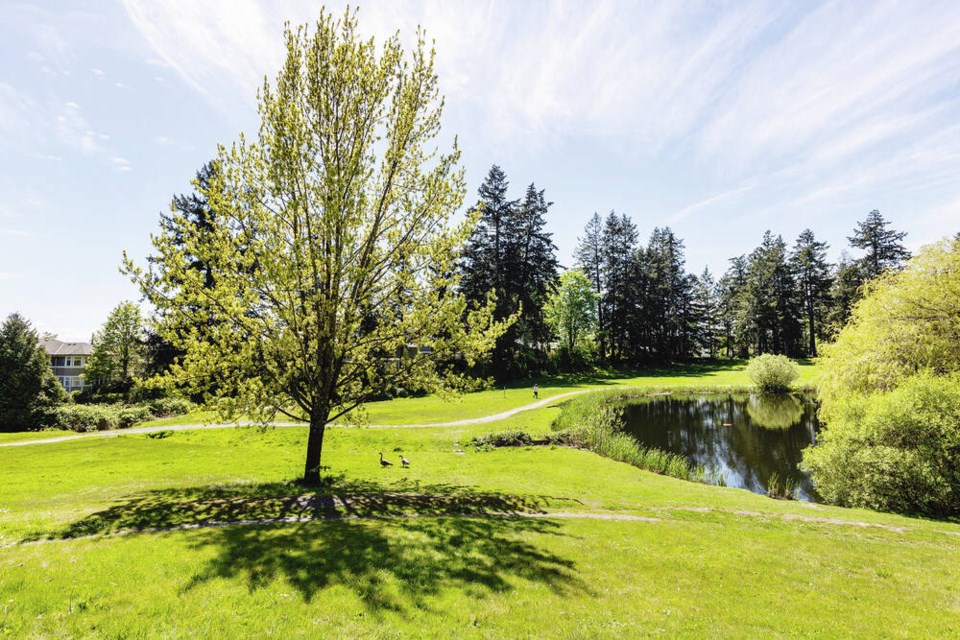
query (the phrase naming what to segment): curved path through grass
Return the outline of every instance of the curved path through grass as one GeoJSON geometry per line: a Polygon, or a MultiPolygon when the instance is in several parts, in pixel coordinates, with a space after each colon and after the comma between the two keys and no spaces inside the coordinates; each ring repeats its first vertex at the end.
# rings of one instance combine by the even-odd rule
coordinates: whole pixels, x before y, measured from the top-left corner
{"type": "MultiPolygon", "coordinates": [[[[305,427],[306,423],[274,422],[264,425],[248,422],[225,423],[166,425],[135,427],[127,429],[95,432],[33,440],[27,440],[4,443],[0,443],[0,447],[7,447],[57,443],[92,437],[112,437],[127,434],[146,434],[167,431],[181,431],[201,429],[218,429],[257,426],[265,426],[282,428],[295,427],[305,427]]],[[[393,425],[385,424],[361,425],[367,428],[426,428],[466,426],[500,421],[511,417],[521,412],[546,407],[562,399],[590,391],[589,388],[560,394],[519,407],[486,416],[446,422],[393,425]]],[[[345,424],[333,423],[326,426],[339,428],[359,426],[345,424]]]]}

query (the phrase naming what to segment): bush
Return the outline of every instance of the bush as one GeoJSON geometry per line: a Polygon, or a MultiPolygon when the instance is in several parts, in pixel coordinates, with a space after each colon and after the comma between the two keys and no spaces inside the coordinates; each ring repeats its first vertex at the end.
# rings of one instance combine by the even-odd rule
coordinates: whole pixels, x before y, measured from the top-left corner
{"type": "Polygon", "coordinates": [[[533,438],[525,432],[521,431],[507,432],[490,434],[485,436],[473,437],[472,443],[476,449],[486,449],[494,447],[528,446],[534,443],[533,438]]]}
{"type": "Polygon", "coordinates": [[[799,375],[799,370],[796,364],[784,355],[763,354],[752,358],[747,365],[746,372],[747,376],[760,391],[766,393],[781,393],[787,391],[799,375]]]}
{"type": "Polygon", "coordinates": [[[110,405],[89,405],[77,404],[75,405],[65,405],[58,407],[55,413],[56,426],[78,432],[87,432],[117,429],[120,423],[120,416],[117,407],[110,405]]]}
{"type": "Polygon", "coordinates": [[[155,418],[167,417],[181,415],[188,413],[195,407],[188,399],[173,397],[162,398],[149,401],[146,406],[155,418]]]}
{"type": "Polygon", "coordinates": [[[829,427],[821,432],[819,444],[804,451],[803,466],[811,472],[819,492],[827,501],[846,506],[938,516],[960,516],[960,379],[960,375],[938,377],[928,373],[921,373],[907,379],[895,390],[847,402],[836,407],[829,427]]]}
{"type": "Polygon", "coordinates": [[[118,416],[118,426],[121,428],[128,428],[133,426],[138,423],[151,419],[153,415],[147,406],[140,405],[136,406],[126,406],[119,409],[118,416]]]}

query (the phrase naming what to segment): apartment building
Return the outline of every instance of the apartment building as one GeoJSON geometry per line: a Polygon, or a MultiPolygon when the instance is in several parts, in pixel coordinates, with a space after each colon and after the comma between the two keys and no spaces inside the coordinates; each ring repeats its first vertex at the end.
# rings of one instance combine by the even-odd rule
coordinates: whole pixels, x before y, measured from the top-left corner
{"type": "Polygon", "coordinates": [[[54,374],[68,392],[82,390],[85,386],[83,372],[92,351],[92,344],[80,342],[65,342],[55,339],[43,341],[43,346],[50,359],[50,363],[54,374]]]}

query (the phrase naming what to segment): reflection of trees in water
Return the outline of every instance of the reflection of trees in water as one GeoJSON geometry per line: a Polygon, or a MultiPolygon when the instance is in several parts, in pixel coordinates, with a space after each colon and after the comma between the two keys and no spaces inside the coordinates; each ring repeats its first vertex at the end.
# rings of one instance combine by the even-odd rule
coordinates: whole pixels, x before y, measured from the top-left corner
{"type": "Polygon", "coordinates": [[[753,424],[770,429],[787,429],[799,423],[803,415],[803,405],[799,398],[791,394],[756,394],[750,396],[746,406],[749,415],[753,424]]]}
{"type": "Polygon", "coordinates": [[[655,397],[625,407],[626,429],[645,446],[658,448],[685,456],[692,462],[717,471],[723,475],[728,486],[745,488],[763,494],[773,472],[798,482],[803,496],[816,496],[811,482],[798,468],[802,450],[811,444],[816,427],[815,408],[792,394],[768,403],[745,395],[721,396],[679,396],[655,397]]]}

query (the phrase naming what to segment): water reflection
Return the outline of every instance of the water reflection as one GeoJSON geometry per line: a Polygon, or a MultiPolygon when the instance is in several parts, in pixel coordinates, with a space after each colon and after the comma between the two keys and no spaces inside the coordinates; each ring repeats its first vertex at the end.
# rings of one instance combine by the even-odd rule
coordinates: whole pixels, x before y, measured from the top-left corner
{"type": "Polygon", "coordinates": [[[803,413],[803,404],[799,397],[789,394],[765,395],[760,394],[750,396],[747,405],[747,412],[754,425],[770,429],[788,429],[800,423],[803,413]]]}
{"type": "Polygon", "coordinates": [[[745,488],[757,493],[766,493],[766,488],[772,474],[795,481],[798,485],[797,498],[816,501],[817,495],[810,478],[798,469],[802,450],[814,442],[817,429],[816,410],[812,396],[796,395],[768,396],[750,395],[671,396],[651,397],[626,406],[624,413],[627,430],[643,444],[682,455],[692,462],[714,470],[724,477],[727,486],[745,488]]]}

